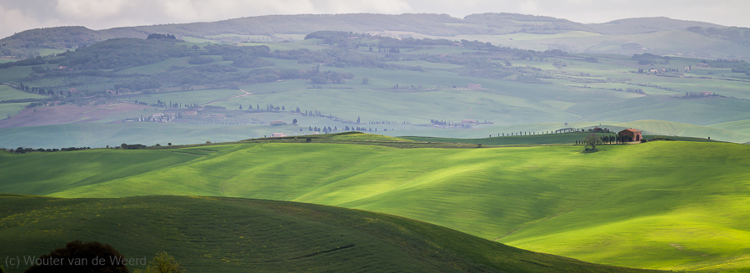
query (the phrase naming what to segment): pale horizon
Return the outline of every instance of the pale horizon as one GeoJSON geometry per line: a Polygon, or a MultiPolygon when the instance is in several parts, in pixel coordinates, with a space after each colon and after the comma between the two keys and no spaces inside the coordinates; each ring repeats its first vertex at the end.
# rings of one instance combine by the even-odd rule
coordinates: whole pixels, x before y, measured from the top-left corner
{"type": "Polygon", "coordinates": [[[735,0],[714,1],[709,3],[693,0],[652,2],[643,0],[626,1],[622,0],[597,1],[587,0],[567,0],[561,1],[543,0],[505,1],[471,0],[458,1],[452,0],[436,3],[424,0],[383,0],[375,3],[371,1],[303,0],[259,1],[248,2],[233,0],[218,1],[196,0],[111,0],[106,3],[95,0],[41,0],[47,4],[17,0],[0,0],[0,38],[30,29],[65,26],[81,26],[97,30],[119,27],[218,21],[238,18],[271,15],[370,13],[389,14],[420,13],[447,14],[458,19],[470,14],[493,13],[516,13],[559,18],[579,23],[604,23],[622,19],[652,17],[666,17],[679,20],[706,22],[725,26],[750,27],[750,17],[744,16],[743,12],[750,9],[750,2],[735,0]]]}

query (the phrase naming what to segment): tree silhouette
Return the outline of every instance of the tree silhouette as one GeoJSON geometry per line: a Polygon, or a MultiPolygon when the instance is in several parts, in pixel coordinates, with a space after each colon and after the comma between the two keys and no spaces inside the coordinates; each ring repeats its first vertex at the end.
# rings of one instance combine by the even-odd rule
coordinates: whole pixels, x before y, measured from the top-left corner
{"type": "Polygon", "coordinates": [[[108,244],[102,244],[98,242],[92,242],[86,243],[76,240],[66,244],[66,247],[53,250],[50,254],[41,256],[37,259],[55,261],[61,262],[57,263],[35,265],[24,271],[27,273],[61,273],[72,272],[92,273],[96,272],[117,273],[125,273],[130,272],[124,264],[115,264],[115,261],[121,261],[125,257],[108,244]]]}

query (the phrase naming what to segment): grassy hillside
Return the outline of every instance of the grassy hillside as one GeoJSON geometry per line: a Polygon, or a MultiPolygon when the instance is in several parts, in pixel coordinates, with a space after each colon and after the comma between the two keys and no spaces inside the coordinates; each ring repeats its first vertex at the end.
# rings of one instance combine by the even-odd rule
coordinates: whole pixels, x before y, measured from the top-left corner
{"type": "Polygon", "coordinates": [[[723,123],[711,125],[710,127],[724,130],[733,131],[734,131],[748,135],[750,135],[750,119],[746,120],[739,120],[739,121],[723,123]]]}
{"type": "MultiPolygon", "coordinates": [[[[23,255],[40,256],[73,240],[96,241],[110,244],[128,258],[153,257],[156,252],[165,251],[171,254],[191,272],[396,272],[466,272],[470,271],[493,272],[646,272],[641,270],[596,265],[562,257],[525,251],[431,224],[388,215],[308,204],[231,198],[162,196],[109,199],[62,199],[0,194],[0,238],[4,246],[0,251],[0,257],[23,255]]],[[[17,269],[6,265],[7,272],[22,272],[28,265],[17,269]]]]}
{"type": "Polygon", "coordinates": [[[736,144],[683,142],[652,142],[640,145],[604,146],[599,153],[584,154],[580,147],[560,146],[477,149],[406,149],[367,145],[306,143],[300,138],[298,143],[264,143],[230,144],[139,151],[93,150],[63,153],[0,154],[0,169],[5,170],[0,192],[68,197],[119,197],[157,194],[227,196],[307,202],[389,213],[433,223],[523,248],[605,264],[661,269],[702,270],[748,268],[746,249],[750,240],[750,212],[747,208],[750,174],[745,170],[750,162],[750,147],[736,144]]]}

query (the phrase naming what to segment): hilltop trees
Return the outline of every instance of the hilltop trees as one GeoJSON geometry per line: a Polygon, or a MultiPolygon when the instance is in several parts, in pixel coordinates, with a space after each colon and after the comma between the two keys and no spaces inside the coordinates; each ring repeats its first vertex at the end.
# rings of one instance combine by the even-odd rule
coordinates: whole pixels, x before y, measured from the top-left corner
{"type": "Polygon", "coordinates": [[[164,34],[152,33],[147,36],[147,40],[159,39],[176,40],[176,38],[174,35],[170,34],[164,34]]]}
{"type": "Polygon", "coordinates": [[[171,57],[182,57],[190,55],[187,48],[170,43],[157,40],[147,40],[128,38],[117,38],[108,40],[75,50],[59,54],[59,60],[50,60],[59,63],[60,66],[64,66],[78,70],[114,69],[149,64],[165,60],[171,57]]]}
{"type": "Polygon", "coordinates": [[[642,54],[634,54],[631,59],[637,61],[639,65],[658,64],[668,64],[670,59],[668,56],[661,56],[648,53],[644,53],[642,54]]]}

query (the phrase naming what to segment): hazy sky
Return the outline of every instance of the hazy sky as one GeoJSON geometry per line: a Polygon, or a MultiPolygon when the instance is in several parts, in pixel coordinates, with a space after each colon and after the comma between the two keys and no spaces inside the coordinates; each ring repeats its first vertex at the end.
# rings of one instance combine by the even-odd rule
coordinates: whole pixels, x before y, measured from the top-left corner
{"type": "Polygon", "coordinates": [[[702,21],[731,26],[750,27],[750,16],[745,15],[750,8],[750,1],[745,0],[582,0],[409,0],[0,0],[0,38],[28,29],[43,27],[81,25],[93,29],[102,29],[110,27],[220,20],[241,17],[275,14],[385,13],[391,14],[410,13],[443,13],[458,17],[476,13],[504,12],[551,16],[584,23],[601,23],[623,18],[664,16],[676,19],[702,21]]]}

